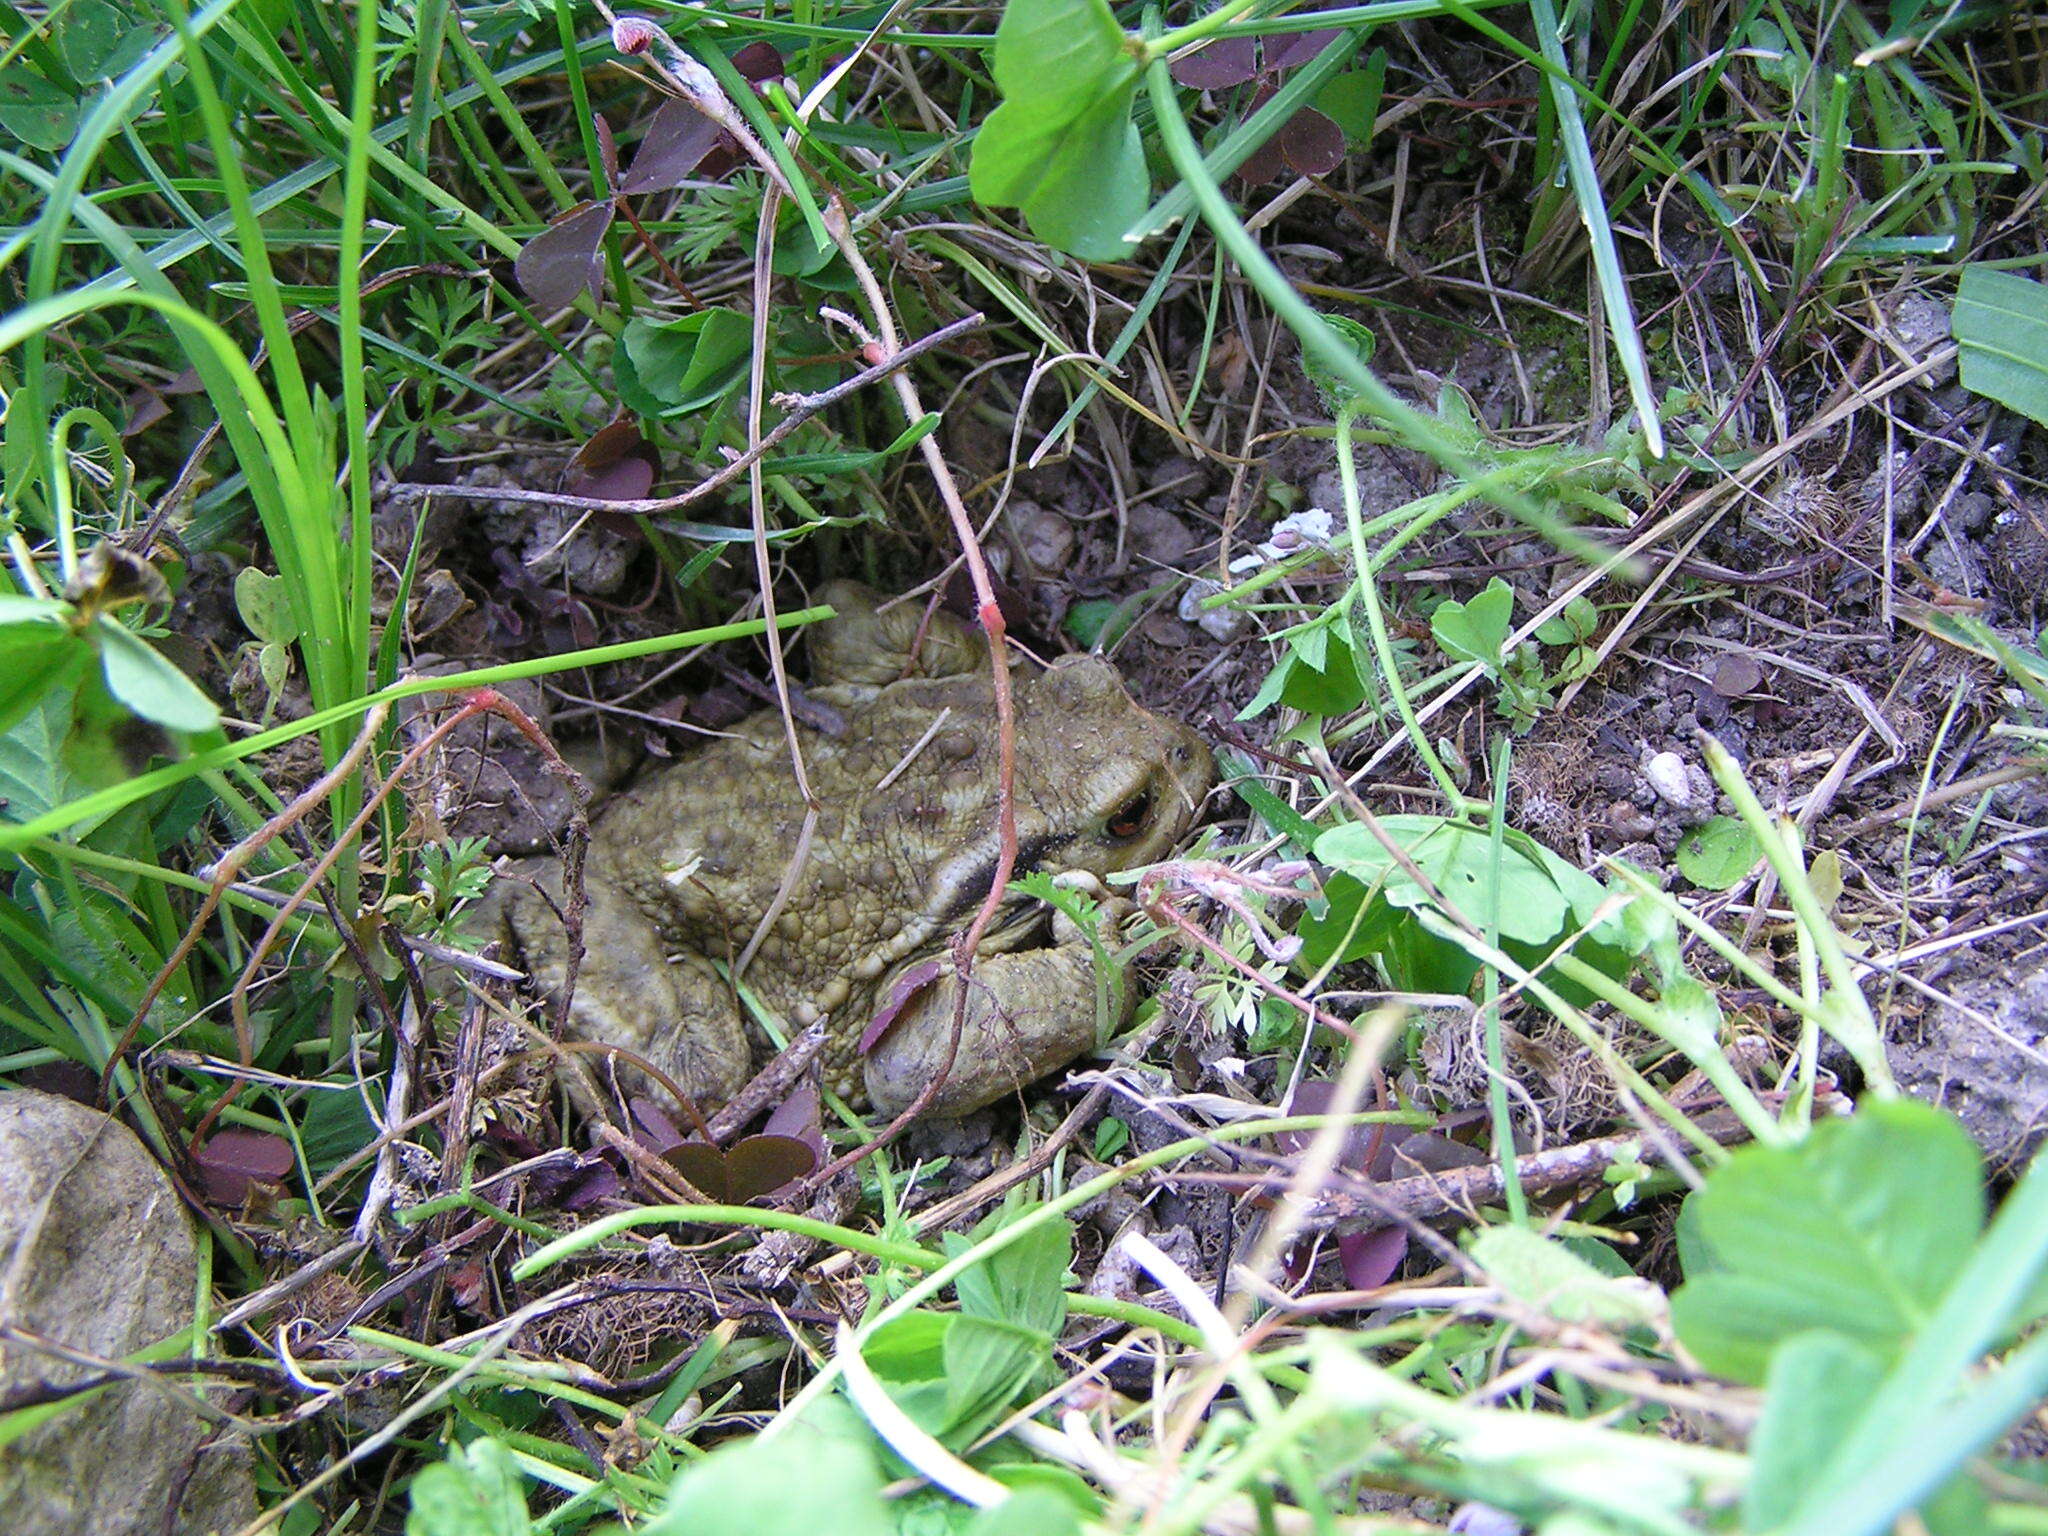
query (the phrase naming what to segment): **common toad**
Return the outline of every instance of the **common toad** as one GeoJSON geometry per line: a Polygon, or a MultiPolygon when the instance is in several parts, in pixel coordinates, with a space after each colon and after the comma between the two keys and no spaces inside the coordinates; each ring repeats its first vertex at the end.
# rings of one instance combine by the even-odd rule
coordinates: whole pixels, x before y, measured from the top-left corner
{"type": "MultiPolygon", "coordinates": [[[[820,594],[839,614],[810,630],[813,716],[838,717],[836,730],[804,729],[802,750],[820,814],[793,888],[741,977],[765,1006],[796,1027],[827,1020],[826,1081],[890,1114],[908,1105],[944,1060],[956,1011],[953,979],[914,989],[919,963],[940,958],[983,901],[997,860],[997,731],[985,642],[966,625],[941,613],[918,642],[919,606],[879,611],[872,591],[841,581],[820,594]],[[880,1008],[902,1005],[888,1034],[863,1057],[859,1042],[880,1008]]],[[[595,825],[587,866],[586,950],[570,1011],[573,1033],[641,1054],[706,1104],[728,1100],[748,1078],[754,1052],[733,986],[712,965],[739,957],[782,886],[805,818],[779,713],[770,709],[611,803],[595,825]]],[[[1077,655],[1015,680],[1017,874],[1040,870],[1100,894],[1095,877],[1161,860],[1184,837],[1213,778],[1211,754],[1186,727],[1136,706],[1107,660],[1077,655]]],[[[958,1116],[1003,1096],[1096,1045],[1097,1009],[1090,945],[1068,920],[1039,902],[1010,898],[976,952],[962,1037],[951,1070],[926,1113],[958,1116]]],[[[566,943],[555,911],[529,888],[506,905],[510,933],[542,992],[558,993],[566,974],[566,943]]]]}

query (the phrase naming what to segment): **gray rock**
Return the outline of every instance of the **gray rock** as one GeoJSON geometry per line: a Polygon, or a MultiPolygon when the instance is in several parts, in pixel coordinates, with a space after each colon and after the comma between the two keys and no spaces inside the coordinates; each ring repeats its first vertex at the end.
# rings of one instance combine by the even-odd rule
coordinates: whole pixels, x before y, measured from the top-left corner
{"type": "MultiPolygon", "coordinates": [[[[190,1324],[197,1280],[194,1238],[174,1188],[132,1133],[113,1119],[62,1098],[17,1088],[0,1094],[0,1324],[100,1358],[122,1358],[190,1324]]],[[[237,1529],[255,1514],[247,1447],[237,1441],[213,1445],[219,1423],[196,1412],[186,1384],[143,1380],[125,1382],[80,1399],[0,1450],[0,1521],[12,1536],[190,1536],[237,1529]]],[[[69,1385],[98,1374],[93,1368],[11,1340],[0,1341],[0,1402],[42,1387],[69,1385]]]]}
{"type": "Polygon", "coordinates": [[[1999,1174],[2018,1173],[2048,1139],[2048,964],[2037,956],[2019,961],[1987,957],[1977,978],[1946,984],[1956,1006],[1935,1006],[1914,1036],[1892,1042],[1889,1055],[1900,1089],[1956,1113],[1999,1174]]]}

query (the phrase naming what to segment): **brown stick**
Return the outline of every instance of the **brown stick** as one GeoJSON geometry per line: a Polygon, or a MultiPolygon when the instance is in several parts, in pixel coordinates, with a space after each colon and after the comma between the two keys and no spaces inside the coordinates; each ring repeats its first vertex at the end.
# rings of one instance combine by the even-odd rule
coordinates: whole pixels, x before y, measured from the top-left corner
{"type": "MultiPolygon", "coordinates": [[[[1324,1190],[1303,1213],[1305,1228],[1330,1228],[1342,1223],[1384,1225],[1395,1220],[1441,1221],[1453,1218],[1475,1218],[1479,1206],[1502,1198],[1505,1186],[1503,1172],[1497,1161],[1376,1183],[1354,1182],[1350,1190],[1324,1190]]],[[[1544,1194],[1597,1181],[1608,1167],[1624,1156],[1644,1157],[1651,1153],[1639,1134],[1609,1136],[1518,1157],[1516,1177],[1527,1194],[1544,1194]]],[[[1154,1183],[1219,1187],[1254,1195],[1276,1195],[1289,1186],[1286,1174],[1173,1173],[1154,1176],[1154,1183]]],[[[1700,1118],[1701,1129],[1721,1145],[1732,1145],[1747,1140],[1747,1132],[1732,1115],[1714,1114],[1700,1118]]]]}

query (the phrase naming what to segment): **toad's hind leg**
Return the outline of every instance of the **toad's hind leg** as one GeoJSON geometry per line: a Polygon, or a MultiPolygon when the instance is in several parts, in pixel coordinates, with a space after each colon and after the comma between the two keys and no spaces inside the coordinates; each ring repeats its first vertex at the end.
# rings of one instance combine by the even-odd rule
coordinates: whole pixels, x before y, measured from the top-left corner
{"type": "MultiPolygon", "coordinates": [[[[735,999],[714,970],[693,956],[670,959],[658,931],[639,908],[606,881],[587,879],[583,959],[579,967],[569,1015],[570,1033],[577,1038],[619,1046],[648,1061],[703,1107],[724,1104],[746,1083],[750,1069],[749,1043],[735,999]]],[[[530,888],[517,885],[504,907],[504,924],[539,993],[557,1000],[567,979],[568,941],[561,919],[547,900],[530,888]]],[[[559,900],[559,865],[551,860],[531,872],[559,900]]]]}

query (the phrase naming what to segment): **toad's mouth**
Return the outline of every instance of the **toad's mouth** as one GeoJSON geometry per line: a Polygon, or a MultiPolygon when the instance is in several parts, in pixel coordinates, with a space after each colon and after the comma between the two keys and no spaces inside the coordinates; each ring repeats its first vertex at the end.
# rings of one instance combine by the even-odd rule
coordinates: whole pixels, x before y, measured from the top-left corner
{"type": "MultiPolygon", "coordinates": [[[[992,851],[947,881],[947,897],[935,915],[940,925],[950,927],[964,923],[985,901],[999,862],[997,854],[992,851]]],[[[1010,878],[1014,880],[1038,872],[1047,857],[1077,840],[1075,833],[1043,833],[1021,840],[1010,878]]],[[[1040,905],[1031,899],[1005,896],[1005,905],[1020,903],[1032,908],[1040,905]]],[[[1009,918],[998,916],[998,924],[1008,923],[1009,918]]]]}

